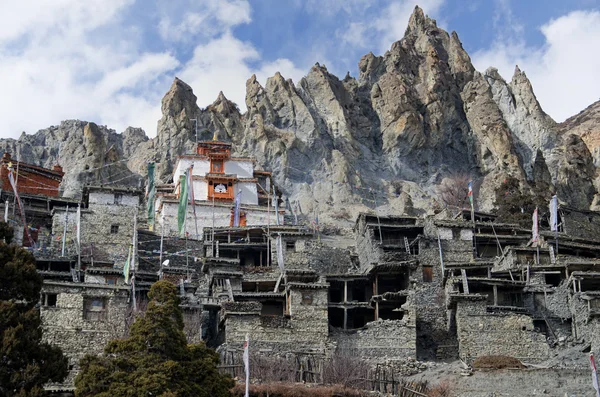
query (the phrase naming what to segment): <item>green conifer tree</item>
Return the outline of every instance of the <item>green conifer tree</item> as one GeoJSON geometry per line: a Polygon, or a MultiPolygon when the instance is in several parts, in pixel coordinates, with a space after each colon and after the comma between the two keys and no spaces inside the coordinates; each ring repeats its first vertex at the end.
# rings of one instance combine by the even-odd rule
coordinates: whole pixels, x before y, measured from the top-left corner
{"type": "Polygon", "coordinates": [[[41,342],[42,336],[41,321],[38,308],[34,307],[39,301],[42,284],[42,279],[37,272],[33,255],[19,247],[10,245],[13,233],[11,228],[5,222],[0,222],[0,396],[20,396],[35,397],[43,395],[42,385],[50,381],[57,382],[63,380],[68,372],[68,362],[59,348],[41,342]]]}
{"type": "Polygon", "coordinates": [[[183,330],[183,318],[175,285],[166,281],[159,281],[153,285],[149,293],[150,301],[146,312],[135,321],[130,330],[130,335],[127,339],[110,341],[107,345],[103,356],[87,356],[80,362],[81,370],[75,381],[77,397],[95,396],[100,397],[142,396],[214,397],[229,396],[229,390],[235,384],[230,377],[220,374],[217,369],[218,355],[203,344],[188,345],[183,330]]]}

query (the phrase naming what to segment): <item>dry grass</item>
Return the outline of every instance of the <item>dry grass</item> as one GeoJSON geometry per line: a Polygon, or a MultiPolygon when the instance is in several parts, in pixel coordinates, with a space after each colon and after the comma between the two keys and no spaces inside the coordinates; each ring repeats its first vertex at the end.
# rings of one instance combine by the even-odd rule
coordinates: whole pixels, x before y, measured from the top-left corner
{"type": "Polygon", "coordinates": [[[489,356],[483,356],[476,358],[473,364],[473,368],[478,369],[495,369],[512,368],[516,368],[521,369],[526,368],[519,360],[513,357],[499,355],[495,356],[491,355],[489,356]]]}
{"type": "MultiPolygon", "coordinates": [[[[309,387],[303,384],[297,383],[270,383],[266,384],[250,385],[249,393],[250,397],[365,397],[369,395],[369,392],[346,388],[337,385],[331,386],[317,386],[309,387]]],[[[232,397],[244,396],[245,388],[244,384],[238,383],[231,391],[232,397]]]]}

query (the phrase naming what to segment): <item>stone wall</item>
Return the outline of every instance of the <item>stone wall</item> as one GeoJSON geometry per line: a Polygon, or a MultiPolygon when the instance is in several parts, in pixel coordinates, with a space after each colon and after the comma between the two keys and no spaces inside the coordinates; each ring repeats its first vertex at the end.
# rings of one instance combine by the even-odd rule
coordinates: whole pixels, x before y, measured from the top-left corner
{"type": "Polygon", "coordinates": [[[129,288],[104,287],[89,285],[79,285],[72,283],[55,283],[45,280],[41,294],[57,294],[56,307],[41,306],[40,313],[42,322],[44,341],[60,347],[69,360],[70,373],[63,383],[68,386],[72,385],[74,378],[79,370],[79,360],[86,354],[100,354],[109,340],[123,336],[126,331],[128,317],[130,313],[128,302],[129,288]],[[101,298],[105,303],[106,316],[103,320],[93,320],[85,318],[84,309],[84,302],[88,298],[101,298]]]}
{"type": "Polygon", "coordinates": [[[588,301],[581,299],[581,293],[576,293],[571,296],[570,306],[573,317],[573,321],[572,326],[574,335],[576,340],[591,343],[591,350],[595,352],[600,352],[600,318],[596,317],[589,317],[588,301]]]}
{"type": "Polygon", "coordinates": [[[411,292],[402,308],[406,310],[402,320],[378,320],[367,323],[362,329],[347,331],[337,330],[329,336],[331,341],[335,343],[339,352],[343,354],[357,354],[363,358],[383,362],[383,359],[405,359],[409,357],[415,358],[417,351],[417,339],[416,312],[414,308],[414,294],[411,292]]]}
{"type": "Polygon", "coordinates": [[[290,297],[290,316],[261,316],[260,312],[262,305],[258,302],[231,302],[224,305],[224,309],[226,313],[225,322],[227,348],[235,349],[240,347],[244,340],[246,334],[249,334],[252,343],[255,348],[265,352],[284,353],[311,350],[324,350],[326,345],[328,333],[327,312],[327,288],[311,289],[293,289],[289,291],[290,297]]]}
{"type": "Polygon", "coordinates": [[[504,355],[514,357],[524,362],[531,363],[537,363],[550,358],[550,349],[544,334],[535,331],[532,318],[526,315],[510,313],[491,314],[486,312],[486,301],[474,302],[460,301],[457,303],[456,320],[460,359],[471,362],[479,356],[494,355],[504,355]]]}
{"type": "MultiPolygon", "coordinates": [[[[111,261],[122,265],[127,257],[129,248],[132,242],[134,225],[134,215],[138,213],[138,207],[126,205],[109,205],[93,204],[87,209],[81,211],[81,234],[82,256],[86,260],[93,255],[95,261],[111,261]]],[[[77,208],[69,207],[68,214],[66,208],[55,208],[52,220],[54,234],[53,247],[55,251],[60,252],[61,248],[66,218],[66,243],[67,255],[77,255],[76,236],[77,208]]],[[[138,214],[138,225],[143,220],[138,214]]]]}

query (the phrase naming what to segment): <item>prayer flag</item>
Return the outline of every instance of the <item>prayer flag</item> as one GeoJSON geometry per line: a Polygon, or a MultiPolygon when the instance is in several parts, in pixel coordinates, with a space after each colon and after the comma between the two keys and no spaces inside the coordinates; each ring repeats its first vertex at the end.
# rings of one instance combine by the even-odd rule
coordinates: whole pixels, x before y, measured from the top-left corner
{"type": "Polygon", "coordinates": [[[282,242],[281,234],[278,234],[276,241],[277,259],[279,268],[282,273],[284,272],[284,260],[282,242]]]}
{"type": "Polygon", "coordinates": [[[239,189],[237,195],[236,194],[234,213],[234,222],[233,226],[235,227],[239,227],[240,221],[240,209],[241,193],[241,189],[239,189]]]}
{"type": "Polygon", "coordinates": [[[555,194],[550,201],[549,210],[550,208],[550,225],[551,231],[558,231],[558,204],[557,197],[555,194]]]}
{"type": "Polygon", "coordinates": [[[275,212],[276,220],[276,224],[279,225],[280,223],[278,207],[278,198],[276,194],[276,189],[274,185],[273,186],[273,205],[275,212]]]}
{"type": "Polygon", "coordinates": [[[188,197],[188,192],[187,179],[186,175],[181,175],[179,183],[180,187],[180,191],[178,213],[178,229],[180,237],[185,238],[185,229],[187,213],[188,197]]]}
{"type": "Polygon", "coordinates": [[[26,220],[24,210],[20,198],[15,180],[13,174],[12,169],[9,163],[9,173],[8,175],[9,181],[13,189],[19,208],[25,232],[26,235],[30,244],[30,247],[35,248],[35,244],[32,238],[26,225],[26,220]]]}
{"type": "Polygon", "coordinates": [[[154,176],[155,170],[155,163],[151,162],[152,163],[148,163],[148,186],[147,195],[148,227],[151,232],[154,228],[155,218],[155,197],[156,193],[154,176]]]}
{"type": "Polygon", "coordinates": [[[127,259],[124,266],[123,271],[126,285],[127,284],[129,283],[130,269],[131,257],[132,251],[132,247],[130,247],[127,259]]]}
{"type": "Polygon", "coordinates": [[[468,197],[470,202],[471,208],[473,210],[474,210],[473,193],[472,185],[472,181],[469,181],[468,186],[468,197]]]}
{"type": "Polygon", "coordinates": [[[81,241],[81,205],[78,205],[76,219],[76,235],[78,247],[78,249],[80,249],[81,241]]]}
{"type": "Polygon", "coordinates": [[[532,241],[537,243],[539,242],[539,238],[538,219],[538,210],[537,207],[534,211],[532,221],[533,219],[532,234],[532,241]]]}

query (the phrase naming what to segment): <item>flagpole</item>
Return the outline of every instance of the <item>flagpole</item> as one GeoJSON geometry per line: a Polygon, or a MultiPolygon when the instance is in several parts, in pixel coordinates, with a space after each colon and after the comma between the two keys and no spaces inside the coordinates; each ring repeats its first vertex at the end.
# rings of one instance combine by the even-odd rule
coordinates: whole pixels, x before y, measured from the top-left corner
{"type": "MultiPolygon", "coordinates": [[[[78,258],[78,262],[77,269],[79,273],[81,270],[81,201],[78,206],[77,215],[77,236],[78,258]]],[[[78,272],[78,276],[79,278],[79,274],[78,272]]]]}
{"type": "Polygon", "coordinates": [[[267,243],[267,266],[271,266],[271,245],[270,224],[270,209],[271,205],[270,192],[270,179],[267,175],[266,182],[267,197],[268,219],[267,232],[268,236],[267,243]]]}
{"type": "Polygon", "coordinates": [[[246,334],[246,336],[244,346],[243,358],[245,370],[245,397],[249,397],[249,380],[250,376],[249,359],[249,334],[246,334]]]}
{"type": "Polygon", "coordinates": [[[593,386],[596,392],[596,397],[600,397],[600,388],[598,384],[597,371],[595,360],[593,352],[590,352],[590,361],[592,373],[592,378],[593,386]]]}
{"type": "Polygon", "coordinates": [[[212,225],[211,240],[212,256],[215,257],[215,240],[214,242],[215,234],[215,200],[214,185],[213,185],[212,206],[212,225]]]}
{"type": "Polygon", "coordinates": [[[61,256],[64,257],[65,255],[65,249],[66,237],[68,222],[68,212],[69,208],[67,204],[67,206],[65,216],[65,220],[63,232],[63,238],[62,245],[61,256]]]}
{"type": "Polygon", "coordinates": [[[162,214],[161,224],[162,223],[161,231],[160,250],[159,258],[160,270],[161,270],[160,275],[161,280],[162,278],[163,262],[162,257],[163,259],[163,253],[164,233],[164,228],[165,230],[164,223],[164,211],[162,214]]]}
{"type": "MultiPolygon", "coordinates": [[[[18,190],[19,169],[19,167],[20,162],[18,160],[17,162],[16,171],[15,186],[16,187],[14,189],[16,193],[18,190]]],[[[15,193],[15,196],[13,200],[13,220],[15,215],[17,197],[15,193]]]]}
{"type": "Polygon", "coordinates": [[[134,215],[134,224],[133,235],[132,260],[130,265],[132,269],[132,273],[133,273],[131,282],[132,284],[133,301],[133,305],[134,311],[137,311],[136,293],[135,288],[135,277],[137,250],[137,211],[134,215]]]}

